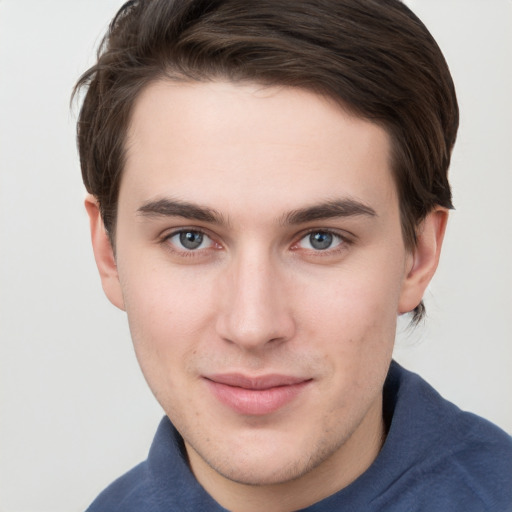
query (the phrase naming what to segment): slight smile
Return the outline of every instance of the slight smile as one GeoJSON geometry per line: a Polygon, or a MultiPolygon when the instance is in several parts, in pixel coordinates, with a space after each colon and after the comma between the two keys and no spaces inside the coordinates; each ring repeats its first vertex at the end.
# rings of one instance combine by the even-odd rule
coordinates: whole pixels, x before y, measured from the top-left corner
{"type": "Polygon", "coordinates": [[[214,395],[219,401],[239,414],[256,416],[270,414],[291,402],[311,383],[313,379],[273,374],[259,377],[249,377],[236,373],[228,374],[211,375],[203,378],[214,395]]]}

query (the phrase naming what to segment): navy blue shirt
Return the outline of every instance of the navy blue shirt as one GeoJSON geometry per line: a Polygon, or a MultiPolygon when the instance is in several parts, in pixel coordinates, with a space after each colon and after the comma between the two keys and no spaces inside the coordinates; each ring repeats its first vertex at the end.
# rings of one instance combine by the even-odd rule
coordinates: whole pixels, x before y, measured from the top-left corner
{"type": "MultiPolygon", "coordinates": [[[[462,411],[444,399],[419,376],[405,370],[393,361],[384,388],[384,415],[389,431],[382,450],[368,470],[346,488],[303,510],[309,512],[425,512],[512,512],[512,438],[497,427],[482,418],[462,411]]],[[[159,425],[147,459],[110,485],[94,502],[86,512],[175,512],[225,511],[197,482],[187,464],[183,440],[166,416],[159,425]]]]}

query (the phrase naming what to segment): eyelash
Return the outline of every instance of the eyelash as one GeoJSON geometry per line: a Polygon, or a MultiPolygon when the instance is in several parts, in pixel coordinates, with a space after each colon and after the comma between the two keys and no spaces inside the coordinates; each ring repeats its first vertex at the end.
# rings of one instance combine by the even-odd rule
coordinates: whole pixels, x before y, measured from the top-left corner
{"type": "Polygon", "coordinates": [[[161,240],[161,243],[166,246],[169,251],[180,256],[189,257],[197,257],[201,253],[207,249],[213,248],[211,247],[200,249],[188,249],[184,248],[180,250],[176,245],[170,242],[171,239],[178,235],[187,233],[191,233],[198,234],[211,240],[214,249],[218,249],[222,246],[215,241],[213,237],[209,235],[206,231],[198,228],[181,228],[170,233],[164,235],[161,240]]]}
{"type": "Polygon", "coordinates": [[[324,234],[329,235],[339,240],[339,243],[333,247],[329,247],[325,249],[309,249],[303,248],[303,250],[308,251],[309,254],[314,253],[315,256],[331,256],[339,253],[345,250],[355,241],[346,234],[342,234],[336,230],[326,228],[322,229],[314,228],[302,233],[295,243],[291,246],[291,250],[298,250],[302,248],[298,245],[305,239],[313,234],[324,234]]]}
{"type": "MultiPolygon", "coordinates": [[[[180,256],[189,257],[197,257],[205,251],[212,248],[218,250],[222,248],[221,244],[215,241],[214,237],[204,230],[199,228],[181,228],[163,236],[160,242],[167,247],[169,251],[180,256]],[[176,236],[185,233],[194,233],[210,239],[212,247],[200,249],[178,249],[175,244],[169,241],[176,236]]],[[[305,251],[316,256],[326,256],[336,254],[345,250],[355,242],[350,237],[335,230],[329,229],[319,229],[317,228],[302,232],[290,248],[293,252],[301,249],[299,245],[302,241],[313,234],[324,234],[329,235],[339,240],[339,242],[334,248],[328,247],[325,249],[312,249],[302,248],[305,251]]]]}

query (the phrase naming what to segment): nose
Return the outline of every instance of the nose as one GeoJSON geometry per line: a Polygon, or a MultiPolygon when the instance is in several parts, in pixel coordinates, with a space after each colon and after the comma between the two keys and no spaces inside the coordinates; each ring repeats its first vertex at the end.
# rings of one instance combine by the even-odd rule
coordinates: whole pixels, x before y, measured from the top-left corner
{"type": "Polygon", "coordinates": [[[225,270],[222,277],[223,283],[219,288],[221,305],[217,320],[217,333],[221,338],[246,350],[258,350],[270,344],[274,346],[290,339],[295,334],[295,324],[292,313],[290,291],[285,279],[284,272],[277,261],[273,261],[272,256],[267,254],[260,254],[255,250],[249,250],[233,259],[225,270]]]}

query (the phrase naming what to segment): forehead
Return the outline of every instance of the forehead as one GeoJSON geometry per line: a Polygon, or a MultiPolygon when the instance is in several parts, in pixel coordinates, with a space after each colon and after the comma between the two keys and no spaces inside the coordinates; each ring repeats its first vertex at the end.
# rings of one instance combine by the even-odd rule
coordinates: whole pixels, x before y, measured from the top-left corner
{"type": "Polygon", "coordinates": [[[254,84],[235,84],[227,82],[187,83],[158,81],[144,89],[135,103],[127,138],[127,155],[120,193],[120,203],[127,198],[134,203],[167,195],[208,204],[212,202],[228,206],[234,197],[243,199],[261,209],[282,204],[283,209],[296,207],[303,203],[346,196],[376,203],[388,201],[396,196],[389,164],[390,146],[388,134],[378,125],[350,114],[333,101],[305,90],[286,87],[266,87],[254,84]]]}

